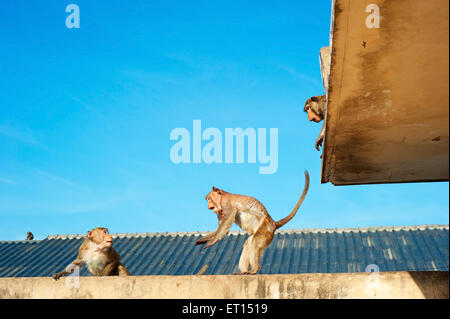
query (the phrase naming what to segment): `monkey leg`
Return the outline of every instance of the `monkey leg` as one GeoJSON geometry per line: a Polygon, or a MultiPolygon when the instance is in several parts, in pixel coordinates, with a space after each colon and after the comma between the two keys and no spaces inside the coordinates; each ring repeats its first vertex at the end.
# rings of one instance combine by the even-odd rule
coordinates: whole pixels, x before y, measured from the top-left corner
{"type": "Polygon", "coordinates": [[[253,236],[249,250],[248,254],[249,262],[251,267],[251,271],[247,272],[247,274],[255,274],[259,271],[260,267],[260,260],[264,251],[272,242],[275,229],[268,219],[264,219],[253,236]]]}
{"type": "Polygon", "coordinates": [[[246,241],[243,246],[243,249],[240,257],[239,264],[239,269],[241,272],[241,274],[244,274],[248,272],[250,267],[249,254],[250,249],[253,236],[250,236],[246,241]]]}

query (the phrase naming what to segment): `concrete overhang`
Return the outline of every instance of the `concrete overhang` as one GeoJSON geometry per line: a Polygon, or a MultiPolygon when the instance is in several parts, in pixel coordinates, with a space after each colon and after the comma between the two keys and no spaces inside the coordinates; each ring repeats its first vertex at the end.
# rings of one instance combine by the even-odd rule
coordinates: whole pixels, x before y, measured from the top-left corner
{"type": "Polygon", "coordinates": [[[408,182],[449,181],[449,0],[421,1],[411,0],[395,1],[373,0],[334,0],[330,40],[331,56],[328,60],[329,73],[327,99],[326,132],[322,157],[322,183],[331,182],[338,185],[408,182]],[[379,8],[380,22],[379,28],[373,25],[377,7],[379,8]]]}

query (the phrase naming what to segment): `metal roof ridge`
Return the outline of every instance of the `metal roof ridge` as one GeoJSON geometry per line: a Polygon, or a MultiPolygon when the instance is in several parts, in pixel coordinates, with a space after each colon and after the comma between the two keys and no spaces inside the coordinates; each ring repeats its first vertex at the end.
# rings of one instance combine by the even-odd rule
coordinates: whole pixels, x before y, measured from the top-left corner
{"type": "MultiPolygon", "coordinates": [[[[365,227],[343,228],[321,228],[299,229],[285,229],[277,230],[277,233],[285,234],[296,233],[328,233],[332,232],[336,233],[353,232],[387,231],[414,230],[437,229],[449,229],[449,224],[424,224],[422,225],[398,226],[373,226],[365,227]]],[[[178,236],[195,235],[200,235],[208,233],[210,231],[188,231],[186,232],[160,232],[128,233],[120,233],[110,234],[114,237],[119,238],[134,238],[170,236],[174,237],[178,236]]],[[[77,239],[84,238],[86,234],[76,234],[72,235],[49,235],[46,239],[77,239]]],[[[242,235],[247,233],[241,230],[228,232],[231,235],[242,235]]],[[[24,242],[23,240],[18,242],[24,242]]]]}
{"type": "Polygon", "coordinates": [[[396,226],[371,226],[365,227],[331,228],[322,228],[300,229],[294,229],[278,230],[277,233],[303,233],[307,232],[318,233],[334,232],[338,233],[349,232],[357,232],[380,231],[389,231],[412,230],[439,229],[449,229],[449,224],[424,224],[422,225],[418,225],[396,226]]]}
{"type": "Polygon", "coordinates": [[[27,244],[37,243],[41,241],[42,240],[36,239],[32,240],[0,240],[0,243],[29,243],[27,244]]]}
{"type": "MultiPolygon", "coordinates": [[[[210,231],[193,231],[189,232],[155,232],[149,233],[151,232],[135,233],[111,233],[112,236],[116,238],[122,238],[129,237],[127,238],[148,237],[172,236],[194,235],[198,234],[199,235],[208,233],[210,231]]],[[[50,235],[45,239],[79,239],[87,236],[84,234],[75,234],[71,235],[50,235]]]]}

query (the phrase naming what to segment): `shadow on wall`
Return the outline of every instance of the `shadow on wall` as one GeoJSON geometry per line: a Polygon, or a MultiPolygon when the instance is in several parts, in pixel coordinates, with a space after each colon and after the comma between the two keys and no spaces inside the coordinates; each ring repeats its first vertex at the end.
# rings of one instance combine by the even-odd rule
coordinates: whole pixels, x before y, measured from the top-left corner
{"type": "Polygon", "coordinates": [[[438,271],[434,272],[428,272],[417,271],[413,272],[409,272],[412,278],[423,294],[426,299],[449,299],[449,287],[448,283],[449,277],[449,272],[442,272],[438,271]]]}

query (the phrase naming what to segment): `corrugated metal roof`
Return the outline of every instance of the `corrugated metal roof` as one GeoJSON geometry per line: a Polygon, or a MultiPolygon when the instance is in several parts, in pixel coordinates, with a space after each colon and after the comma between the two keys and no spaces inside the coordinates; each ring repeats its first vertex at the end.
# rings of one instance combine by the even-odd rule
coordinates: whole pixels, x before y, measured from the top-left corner
{"type": "MultiPolygon", "coordinates": [[[[367,265],[376,264],[380,271],[449,271],[449,225],[424,225],[419,226],[355,228],[349,229],[326,229],[280,230],[276,232],[272,244],[266,249],[261,261],[260,274],[317,273],[365,272],[367,265]]],[[[194,246],[195,241],[205,232],[191,232],[187,233],[157,233],[113,234],[115,248],[121,256],[122,261],[132,275],[175,275],[208,274],[228,274],[239,271],[238,264],[243,245],[248,236],[243,232],[232,232],[213,247],[203,250],[201,246],[194,246]]],[[[54,272],[61,271],[76,258],[79,247],[84,239],[84,235],[55,235],[42,240],[24,241],[0,241],[0,277],[24,277],[51,276],[54,272]]],[[[79,275],[89,275],[87,269],[83,267],[79,275]]]]}

